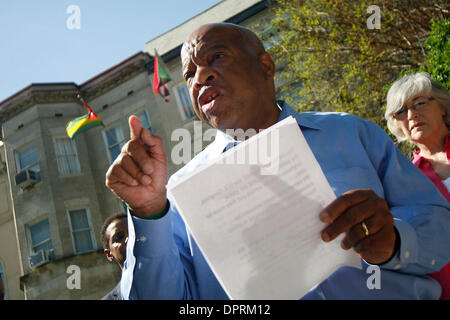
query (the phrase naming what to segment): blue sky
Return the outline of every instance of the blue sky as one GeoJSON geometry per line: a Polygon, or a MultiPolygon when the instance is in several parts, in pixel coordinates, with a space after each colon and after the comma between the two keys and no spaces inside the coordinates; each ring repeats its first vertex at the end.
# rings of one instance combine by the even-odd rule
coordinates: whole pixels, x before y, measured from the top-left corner
{"type": "Polygon", "coordinates": [[[111,0],[47,0],[43,1],[5,0],[0,3],[0,102],[32,83],[49,82],[73,82],[80,84],[94,76],[138,52],[143,51],[146,42],[169,30],[221,1],[219,0],[131,0],[127,1],[111,0]],[[69,30],[66,22],[72,15],[66,12],[70,4],[80,7],[80,29],[69,30]]]}

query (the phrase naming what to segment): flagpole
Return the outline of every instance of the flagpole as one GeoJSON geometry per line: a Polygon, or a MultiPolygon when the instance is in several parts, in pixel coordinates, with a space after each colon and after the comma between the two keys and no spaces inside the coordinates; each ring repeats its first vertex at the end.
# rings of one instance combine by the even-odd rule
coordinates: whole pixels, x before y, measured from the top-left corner
{"type": "MultiPolygon", "coordinates": [[[[88,110],[89,114],[93,112],[93,111],[90,106],[86,103],[82,96],[81,96],[78,92],[77,97],[83,104],[88,110]]],[[[107,130],[105,130],[105,134],[112,138],[116,144],[120,147],[120,144],[114,135],[112,134],[107,130]]]]}
{"type": "Polygon", "coordinates": [[[89,113],[93,112],[89,105],[86,103],[82,96],[81,96],[78,92],[77,97],[83,104],[88,110],[89,113]]]}

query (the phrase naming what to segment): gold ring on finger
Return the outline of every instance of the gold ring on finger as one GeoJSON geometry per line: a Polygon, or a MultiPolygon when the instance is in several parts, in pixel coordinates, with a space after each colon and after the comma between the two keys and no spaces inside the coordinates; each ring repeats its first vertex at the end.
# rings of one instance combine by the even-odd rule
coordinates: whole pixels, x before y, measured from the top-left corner
{"type": "Polygon", "coordinates": [[[361,225],[362,227],[365,235],[366,237],[369,236],[369,231],[364,221],[361,223],[361,225]]]}

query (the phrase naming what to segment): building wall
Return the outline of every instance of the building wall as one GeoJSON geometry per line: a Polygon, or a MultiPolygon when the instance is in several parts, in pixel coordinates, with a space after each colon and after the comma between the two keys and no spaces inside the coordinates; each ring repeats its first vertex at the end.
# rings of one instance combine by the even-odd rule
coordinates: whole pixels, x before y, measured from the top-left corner
{"type": "MultiPolygon", "coordinates": [[[[39,104],[32,107],[25,112],[11,119],[5,124],[5,128],[12,127],[12,123],[24,123],[23,128],[13,131],[4,130],[4,134],[10,179],[13,181],[17,171],[15,167],[14,154],[15,150],[31,143],[35,144],[38,150],[41,181],[29,190],[22,190],[12,182],[12,203],[15,210],[17,237],[21,254],[22,273],[21,284],[27,299],[69,298],[75,294],[66,287],[66,267],[70,257],[74,255],[74,249],[67,210],[72,209],[88,208],[93,230],[95,250],[101,249],[100,229],[107,212],[102,216],[96,187],[88,156],[85,137],[75,140],[81,171],[78,175],[63,177],[58,173],[53,137],[65,134],[64,130],[67,120],[77,115],[72,112],[80,107],[72,103],[60,103],[58,104],[39,104]],[[55,255],[55,260],[46,265],[32,269],[29,265],[28,260],[31,250],[27,227],[45,217],[49,219],[51,238],[55,255]],[[65,116],[54,118],[55,111],[65,116]]],[[[79,295],[84,297],[88,294],[93,297],[100,298],[106,293],[109,288],[117,282],[117,274],[112,273],[110,263],[104,258],[102,251],[100,257],[97,253],[83,254],[87,270],[83,268],[87,285],[79,291],[79,295]],[[91,265],[86,262],[91,260],[93,256],[97,259],[93,269],[104,268],[110,272],[103,273],[92,270],[91,265]],[[93,289],[90,283],[98,283],[97,279],[105,279],[105,283],[93,289]]],[[[118,211],[119,205],[116,200],[114,211],[118,211]]],[[[106,202],[115,201],[115,197],[111,196],[106,202]]]]}
{"type": "Polygon", "coordinates": [[[160,55],[161,55],[179,46],[194,29],[204,24],[218,22],[222,22],[243,12],[252,6],[262,2],[261,0],[224,0],[185,22],[163,34],[147,42],[145,47],[145,51],[153,55],[155,48],[160,55]]]}
{"type": "Polygon", "coordinates": [[[92,252],[68,257],[44,265],[33,270],[22,277],[22,282],[25,284],[23,288],[27,299],[33,300],[37,299],[42,300],[99,300],[108,292],[114,288],[120,280],[120,269],[117,265],[110,263],[105,263],[105,257],[102,250],[92,252]],[[80,288],[71,288],[72,285],[76,284],[71,277],[76,274],[68,267],[74,265],[80,267],[80,288]]]}
{"type": "Polygon", "coordinates": [[[154,133],[162,136],[167,141],[165,129],[160,119],[159,109],[154,102],[155,98],[151,90],[151,84],[146,70],[142,69],[139,73],[107,90],[88,103],[103,121],[105,126],[94,128],[74,138],[81,173],[68,176],[60,176],[58,169],[53,137],[66,136],[65,128],[68,121],[86,113],[86,109],[75,102],[36,103],[3,123],[3,137],[5,142],[9,177],[12,182],[12,206],[15,210],[18,243],[21,254],[20,260],[23,267],[21,281],[26,299],[100,299],[120,281],[120,269],[113,263],[108,262],[103,253],[100,233],[103,222],[110,214],[125,210],[120,202],[105,185],[105,174],[111,162],[103,136],[104,131],[117,124],[121,124],[125,140],[129,139],[128,116],[144,109],[147,110],[154,133]],[[55,259],[49,263],[35,268],[30,268],[28,260],[31,251],[27,227],[43,218],[48,217],[55,259]],[[28,190],[23,190],[15,185],[14,178],[17,173],[14,152],[19,149],[33,143],[38,150],[41,181],[28,190]],[[88,207],[95,243],[94,251],[89,253],[75,254],[70,225],[68,211],[88,207]],[[66,273],[67,267],[74,263],[80,266],[84,284],[81,289],[69,290],[66,285],[66,280],[70,275],[66,273]],[[109,105],[104,109],[105,104],[109,105]]]}
{"type": "MultiPolygon", "coordinates": [[[[128,117],[142,110],[146,110],[150,119],[153,133],[162,138],[168,159],[168,173],[169,177],[185,163],[174,163],[171,155],[173,148],[184,141],[172,139],[172,134],[179,128],[189,132],[191,158],[213,140],[204,141],[203,136],[210,128],[195,117],[183,120],[177,105],[175,87],[184,83],[182,76],[180,57],[174,56],[166,62],[172,79],[169,83],[171,98],[169,102],[165,102],[162,97],[153,93],[152,86],[153,74],[148,73],[148,61],[146,57],[138,57],[142,63],[126,67],[118,74],[114,68],[80,86],[88,103],[104,123],[104,127],[95,127],[74,138],[81,173],[69,176],[61,176],[58,170],[53,138],[66,135],[65,128],[68,121],[86,113],[86,109],[78,102],[63,92],[76,84],[66,84],[63,91],[61,85],[55,84],[55,89],[49,88],[31,103],[24,106],[17,103],[22,109],[13,116],[9,115],[2,123],[2,134],[8,171],[0,175],[0,188],[12,189],[9,198],[0,202],[0,241],[9,245],[0,247],[0,261],[6,271],[8,298],[27,299],[100,299],[115,286],[120,279],[120,270],[116,264],[108,262],[103,254],[100,232],[103,221],[112,214],[124,210],[123,205],[105,185],[105,175],[111,163],[104,139],[104,132],[114,126],[121,125],[125,141],[129,139],[128,117]],[[26,227],[42,218],[48,217],[55,256],[53,261],[32,269],[27,261],[31,250],[26,227]],[[38,148],[41,181],[27,191],[15,186],[14,178],[17,173],[14,152],[18,149],[33,143],[38,148]],[[88,208],[95,242],[95,249],[91,252],[80,254],[75,253],[67,210],[88,208]],[[81,289],[68,289],[67,284],[67,268],[72,265],[80,266],[81,273],[81,289]]],[[[224,21],[261,1],[251,0],[226,0],[145,45],[152,56],[154,47],[162,55],[182,44],[185,33],[206,22],[224,21]]],[[[239,22],[248,27],[260,21],[267,12],[263,10],[239,22]]]]}
{"type": "Polygon", "coordinates": [[[21,268],[15,228],[14,222],[13,209],[11,205],[10,196],[9,183],[6,169],[5,152],[4,146],[0,146],[0,230],[0,263],[2,267],[5,281],[4,285],[7,299],[24,299],[24,295],[20,288],[20,282],[21,268]]]}

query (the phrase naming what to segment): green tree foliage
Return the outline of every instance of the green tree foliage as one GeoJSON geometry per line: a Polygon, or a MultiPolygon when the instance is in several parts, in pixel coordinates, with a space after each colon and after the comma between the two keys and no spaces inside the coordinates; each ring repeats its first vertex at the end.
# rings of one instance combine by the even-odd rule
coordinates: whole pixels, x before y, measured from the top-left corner
{"type": "MultiPolygon", "coordinates": [[[[424,47],[426,52],[426,61],[417,69],[413,69],[401,72],[401,75],[419,72],[422,71],[429,73],[432,78],[439,82],[449,90],[450,90],[450,75],[449,77],[450,69],[450,21],[448,18],[440,21],[431,20],[431,31],[429,36],[424,43],[424,47]]],[[[412,158],[413,151],[417,148],[413,144],[407,141],[396,144],[408,157],[412,158]]],[[[385,90],[387,91],[390,85],[386,85],[385,90]]]]}
{"type": "MultiPolygon", "coordinates": [[[[370,0],[351,1],[337,0],[280,0],[272,1],[270,19],[255,28],[268,46],[278,68],[276,82],[279,86],[279,96],[295,107],[299,111],[340,111],[355,114],[375,122],[386,129],[384,118],[385,97],[390,84],[403,72],[420,68],[427,60],[425,42],[430,34],[430,22],[433,17],[437,22],[445,19],[447,1],[440,0],[430,1],[404,0],[399,1],[385,0],[374,1],[370,0]],[[368,12],[368,8],[375,3],[379,7],[381,16],[380,29],[369,29],[367,22],[375,12],[368,12]]],[[[432,41],[440,42],[439,35],[432,41]]]]}
{"type": "Polygon", "coordinates": [[[428,72],[432,78],[439,82],[449,90],[450,90],[450,19],[445,19],[447,20],[437,21],[433,20],[431,26],[431,34],[425,42],[425,48],[427,52],[427,59],[425,67],[421,68],[421,70],[428,72]]]}

